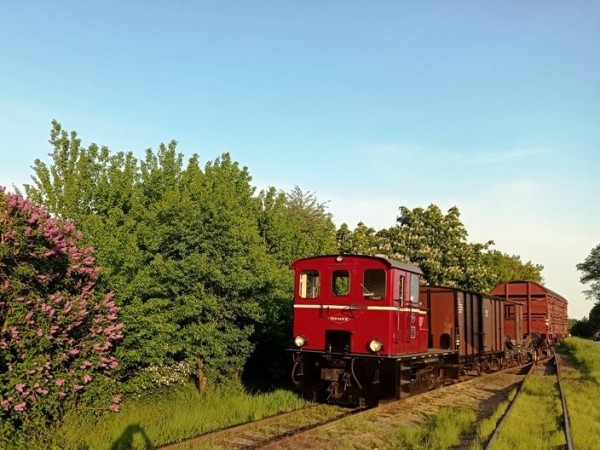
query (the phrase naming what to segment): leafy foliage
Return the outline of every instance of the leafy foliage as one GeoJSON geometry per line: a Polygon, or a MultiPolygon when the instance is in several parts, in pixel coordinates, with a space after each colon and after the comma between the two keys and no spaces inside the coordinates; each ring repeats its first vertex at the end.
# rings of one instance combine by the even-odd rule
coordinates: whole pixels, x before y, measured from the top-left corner
{"type": "Polygon", "coordinates": [[[351,232],[346,224],[342,224],[338,231],[336,237],[340,254],[364,254],[366,255],[379,253],[380,239],[375,229],[369,227],[362,222],[359,222],[354,230],[351,232]]]}
{"type": "Polygon", "coordinates": [[[585,291],[587,298],[594,301],[594,305],[591,310],[588,316],[583,318],[571,327],[571,332],[574,336],[591,337],[595,332],[600,331],[600,244],[592,250],[583,263],[577,264],[576,268],[583,273],[579,281],[585,284],[589,284],[589,289],[585,291]]]}
{"type": "Polygon", "coordinates": [[[183,156],[177,152],[177,143],[161,144],[156,151],[148,149],[143,160],[138,161],[129,153],[115,153],[94,144],[84,148],[75,132],[68,133],[53,121],[51,165],[35,160],[33,183],[25,187],[29,197],[44,204],[57,216],[73,219],[84,232],[89,244],[96,248],[98,261],[106,268],[101,280],[118,294],[126,335],[119,350],[122,380],[134,380],[133,387],[151,384],[150,375],[167,369],[186,367],[200,378],[206,375],[212,381],[239,376],[253,353],[254,366],[263,368],[269,354],[280,353],[288,340],[291,317],[291,275],[288,265],[297,257],[333,251],[335,228],[325,208],[313,195],[296,188],[288,194],[271,189],[256,197],[249,172],[225,154],[201,168],[198,156],[193,154],[185,166],[183,156]]]}
{"type": "Polygon", "coordinates": [[[397,226],[377,231],[360,222],[354,231],[350,231],[345,224],[338,231],[337,238],[340,251],[344,253],[383,254],[393,259],[418,265],[424,272],[423,282],[427,284],[454,286],[475,290],[486,290],[492,287],[483,259],[483,253],[493,242],[482,244],[474,244],[466,242],[467,232],[460,220],[459,208],[453,207],[444,215],[436,205],[431,205],[426,209],[420,208],[410,209],[401,205],[397,226]]]}
{"type": "Polygon", "coordinates": [[[544,280],[541,274],[544,267],[538,264],[535,264],[530,261],[523,263],[519,255],[511,255],[495,250],[491,250],[483,254],[483,260],[491,279],[492,287],[504,282],[512,280],[528,280],[537,282],[543,284],[544,280]]]}
{"type": "Polygon", "coordinates": [[[261,192],[262,212],[259,222],[260,232],[270,254],[276,257],[280,264],[287,266],[297,259],[321,253],[322,254],[332,253],[336,251],[335,235],[335,227],[324,203],[320,203],[313,193],[303,192],[297,185],[291,192],[287,193],[277,190],[273,187],[265,191],[261,192]]]}
{"type": "MultiPolygon", "coordinates": [[[[113,293],[102,294],[95,289],[100,268],[96,266],[92,248],[82,248],[82,238],[71,222],[64,223],[51,217],[48,212],[20,196],[4,193],[3,187],[0,191],[0,351],[0,439],[11,439],[3,443],[23,444],[28,435],[47,428],[62,417],[66,411],[78,405],[109,407],[112,394],[111,374],[118,364],[113,354],[115,345],[123,336],[113,293]]],[[[118,410],[119,397],[113,397],[112,409],[118,410]]]]}
{"type": "Polygon", "coordinates": [[[577,264],[576,268],[583,273],[580,279],[581,283],[588,284],[590,285],[590,289],[586,293],[587,297],[597,302],[600,302],[600,243],[592,250],[583,263],[577,264]]]}
{"type": "Polygon", "coordinates": [[[445,216],[436,205],[430,205],[427,209],[417,208],[411,210],[405,207],[400,208],[401,215],[398,219],[399,224],[397,231],[401,238],[395,241],[393,252],[403,259],[410,258],[411,262],[415,263],[420,266],[424,273],[425,281],[429,284],[438,285],[459,286],[467,289],[482,290],[486,280],[484,271],[481,266],[481,253],[492,245],[491,241],[485,244],[467,244],[467,232],[460,219],[459,208],[451,207],[445,216]]]}
{"type": "Polygon", "coordinates": [[[132,370],[145,365],[173,364],[185,360],[204,364],[211,378],[228,377],[240,372],[253,348],[250,339],[257,323],[261,322],[263,313],[259,301],[261,293],[266,293],[270,268],[258,234],[256,216],[259,205],[249,184],[249,175],[226,155],[207,165],[203,174],[198,168],[196,160],[191,161],[188,170],[184,172],[173,148],[160,152],[155,162],[149,154],[143,167],[142,188],[148,192],[144,196],[145,208],[139,220],[139,241],[146,260],[131,282],[125,297],[130,300],[125,308],[123,317],[128,326],[125,349],[132,370]]]}
{"type": "Polygon", "coordinates": [[[486,293],[499,283],[515,279],[530,279],[536,281],[542,281],[541,273],[543,266],[528,262],[523,264],[518,256],[512,256],[490,248],[494,241],[483,243],[468,243],[466,230],[460,219],[460,213],[457,207],[450,208],[445,215],[436,205],[430,205],[427,209],[401,207],[397,226],[377,231],[361,222],[352,232],[345,223],[340,227],[337,233],[338,250],[343,253],[382,254],[394,259],[418,265],[424,272],[423,282],[428,284],[452,286],[486,293]]]}

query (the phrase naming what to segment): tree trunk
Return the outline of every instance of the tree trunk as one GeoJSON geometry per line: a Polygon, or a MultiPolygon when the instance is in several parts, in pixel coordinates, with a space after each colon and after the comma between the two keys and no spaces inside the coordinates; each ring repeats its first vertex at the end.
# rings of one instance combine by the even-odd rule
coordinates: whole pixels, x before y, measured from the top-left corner
{"type": "Polygon", "coordinates": [[[206,392],[208,385],[208,380],[206,376],[205,375],[203,365],[203,360],[201,359],[200,358],[196,364],[196,379],[197,387],[200,393],[202,393],[206,392]]]}

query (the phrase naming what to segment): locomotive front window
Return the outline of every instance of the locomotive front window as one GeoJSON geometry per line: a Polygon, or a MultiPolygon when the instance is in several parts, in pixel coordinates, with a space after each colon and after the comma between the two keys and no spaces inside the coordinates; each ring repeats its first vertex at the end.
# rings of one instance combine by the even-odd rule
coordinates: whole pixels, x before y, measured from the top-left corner
{"type": "Polygon", "coordinates": [[[350,283],[349,282],[349,272],[345,270],[335,270],[332,274],[332,294],[335,296],[344,296],[348,295],[350,283]]]}
{"type": "Polygon", "coordinates": [[[304,271],[300,273],[299,282],[299,294],[301,298],[317,298],[319,294],[320,281],[319,272],[317,271],[304,271]]]}
{"type": "Polygon", "coordinates": [[[364,273],[362,286],[363,292],[363,298],[375,300],[382,300],[385,296],[386,274],[384,270],[380,269],[367,269],[364,273]]]}

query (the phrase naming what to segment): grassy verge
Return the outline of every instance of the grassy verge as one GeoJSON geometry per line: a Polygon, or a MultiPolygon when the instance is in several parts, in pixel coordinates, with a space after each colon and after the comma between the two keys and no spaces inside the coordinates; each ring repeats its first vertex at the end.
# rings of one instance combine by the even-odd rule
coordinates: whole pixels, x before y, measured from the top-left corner
{"type": "Polygon", "coordinates": [[[561,366],[562,383],[566,398],[570,416],[571,433],[574,447],[580,450],[589,450],[598,449],[600,444],[600,393],[600,345],[591,341],[578,338],[569,338],[561,346],[559,350],[572,368],[565,365],[561,366]]]}
{"type": "Polygon", "coordinates": [[[73,414],[67,417],[64,424],[57,433],[56,440],[59,448],[96,449],[146,449],[178,441],[217,429],[302,407],[307,403],[288,391],[282,390],[261,394],[251,394],[244,392],[241,387],[217,390],[200,395],[194,386],[190,384],[159,393],[150,398],[140,399],[130,399],[123,402],[121,412],[117,414],[107,414],[99,418],[92,415],[73,414]]]}

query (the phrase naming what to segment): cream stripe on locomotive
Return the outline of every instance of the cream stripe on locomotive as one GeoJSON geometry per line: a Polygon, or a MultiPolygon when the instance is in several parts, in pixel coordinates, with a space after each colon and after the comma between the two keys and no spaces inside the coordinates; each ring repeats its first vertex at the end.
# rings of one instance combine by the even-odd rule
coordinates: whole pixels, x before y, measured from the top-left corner
{"type": "Polygon", "coordinates": [[[308,309],[319,309],[323,308],[343,310],[369,310],[388,311],[392,311],[409,312],[419,314],[426,314],[426,311],[422,311],[414,309],[408,308],[400,308],[389,306],[369,306],[343,305],[313,305],[295,304],[293,308],[308,309]]]}

